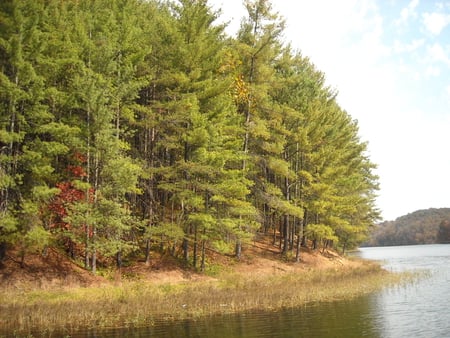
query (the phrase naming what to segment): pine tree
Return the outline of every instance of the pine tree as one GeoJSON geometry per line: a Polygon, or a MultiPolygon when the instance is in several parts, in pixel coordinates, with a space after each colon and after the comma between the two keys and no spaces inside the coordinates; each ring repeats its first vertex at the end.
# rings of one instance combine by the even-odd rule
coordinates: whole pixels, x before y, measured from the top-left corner
{"type": "Polygon", "coordinates": [[[273,12],[269,1],[247,1],[248,19],[244,22],[238,35],[238,46],[243,60],[242,65],[242,76],[238,78],[237,87],[242,92],[242,87],[246,96],[238,96],[239,109],[245,117],[244,151],[250,155],[252,168],[251,176],[255,183],[253,191],[255,205],[263,213],[266,226],[273,223],[274,231],[276,224],[280,224],[280,245],[285,255],[293,241],[291,222],[302,215],[302,209],[292,199],[291,190],[295,181],[295,173],[291,164],[291,155],[287,141],[290,133],[288,126],[292,111],[289,107],[278,101],[274,89],[282,86],[283,79],[277,74],[276,65],[284,53],[281,38],[285,23],[273,12]]]}
{"type": "Polygon", "coordinates": [[[251,240],[258,228],[272,231],[284,255],[297,246],[296,258],[300,260],[300,243],[311,239],[317,246],[340,245],[344,250],[363,240],[368,228],[379,215],[374,205],[377,177],[372,173],[374,166],[366,156],[366,144],[359,140],[357,123],[336,103],[336,93],[325,85],[325,77],[310,61],[283,44],[282,36],[284,25],[267,0],[246,1],[248,16],[243,21],[237,39],[226,37],[223,25],[216,25],[217,13],[213,12],[205,0],[182,0],[176,3],[170,2],[126,0],[81,0],[32,2],[13,0],[0,3],[0,261],[8,244],[17,245],[24,252],[56,246],[66,249],[71,257],[84,256],[86,268],[96,271],[97,259],[109,265],[114,259],[119,269],[128,254],[143,246],[148,264],[153,243],[175,255],[181,247],[186,262],[204,271],[208,263],[206,252],[210,248],[240,256],[243,244],[251,240]]]}
{"type": "Polygon", "coordinates": [[[35,247],[41,249],[45,248],[49,240],[48,223],[43,208],[57,191],[52,185],[55,181],[54,158],[69,151],[65,145],[49,138],[47,125],[52,122],[53,116],[47,107],[45,100],[45,79],[40,71],[39,64],[45,40],[45,35],[41,28],[41,18],[43,14],[43,5],[38,3],[28,4],[23,1],[9,1],[2,4],[1,11],[4,19],[1,29],[1,51],[2,57],[0,89],[0,98],[2,106],[1,133],[1,190],[2,200],[1,211],[2,223],[6,224],[2,231],[3,241],[18,242],[22,249],[22,260],[27,249],[35,247]]]}
{"type": "Polygon", "coordinates": [[[74,4],[74,25],[75,29],[71,38],[80,47],[78,56],[81,62],[80,71],[76,74],[72,88],[74,92],[78,118],[82,125],[82,131],[84,140],[83,151],[86,158],[86,198],[90,198],[92,188],[92,200],[85,201],[94,205],[89,208],[83,207],[86,213],[85,218],[93,223],[79,223],[85,229],[86,267],[91,256],[91,268],[95,273],[98,254],[107,257],[114,255],[118,258],[131,247],[129,234],[134,224],[130,219],[130,211],[125,196],[129,194],[138,193],[137,181],[141,171],[140,166],[127,154],[129,147],[127,130],[134,119],[135,102],[139,89],[146,83],[136,76],[136,69],[143,60],[146,53],[129,42],[139,34],[130,14],[138,12],[138,7],[133,7],[133,3],[117,1],[88,1],[74,4]]]}

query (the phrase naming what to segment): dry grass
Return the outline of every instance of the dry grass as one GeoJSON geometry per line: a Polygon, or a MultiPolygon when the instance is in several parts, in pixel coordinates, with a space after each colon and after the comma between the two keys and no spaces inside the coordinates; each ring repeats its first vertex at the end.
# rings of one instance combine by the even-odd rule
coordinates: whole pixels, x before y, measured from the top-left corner
{"type": "Polygon", "coordinates": [[[3,301],[0,306],[0,327],[14,329],[20,332],[30,332],[34,329],[45,328],[49,330],[66,330],[70,332],[80,327],[115,327],[150,325],[156,319],[176,319],[225,313],[244,312],[258,309],[275,310],[282,308],[299,306],[306,303],[347,299],[376,290],[386,285],[399,282],[402,276],[384,271],[377,264],[365,262],[349,267],[318,269],[306,269],[269,274],[256,274],[252,276],[237,272],[223,273],[213,279],[174,283],[157,283],[145,281],[128,281],[118,285],[107,285],[100,287],[60,289],[51,291],[47,290],[21,291],[3,291],[0,296],[3,301]]]}
{"type": "Polygon", "coordinates": [[[37,256],[28,258],[27,265],[21,270],[13,260],[8,260],[0,273],[0,336],[16,332],[20,337],[36,331],[41,336],[51,336],[53,331],[70,333],[82,328],[150,326],[157,320],[169,320],[259,310],[275,311],[282,308],[295,307],[308,303],[347,299],[377,290],[387,285],[400,282],[406,276],[383,271],[377,263],[345,258],[331,252],[322,253],[303,249],[301,263],[293,263],[288,260],[281,260],[278,248],[272,245],[270,239],[264,238],[246,247],[242,260],[238,262],[232,258],[219,255],[208,257],[213,264],[207,266],[206,274],[200,274],[181,268],[173,258],[161,256],[159,260],[154,256],[151,267],[138,262],[123,270],[120,279],[114,271],[102,271],[103,277],[94,276],[65,259],[55,251],[44,260],[37,256]]]}

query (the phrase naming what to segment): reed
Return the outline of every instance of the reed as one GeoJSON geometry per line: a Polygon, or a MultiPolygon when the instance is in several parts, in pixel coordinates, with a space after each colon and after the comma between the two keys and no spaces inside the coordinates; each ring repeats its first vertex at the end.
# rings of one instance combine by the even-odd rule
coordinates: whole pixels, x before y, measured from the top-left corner
{"type": "Polygon", "coordinates": [[[357,268],[349,268],[314,270],[305,270],[300,273],[288,273],[266,276],[245,276],[232,273],[224,273],[215,280],[156,285],[143,281],[128,281],[119,286],[109,285],[101,287],[75,288],[66,290],[2,291],[0,297],[3,301],[0,305],[0,327],[19,332],[30,332],[44,328],[48,330],[65,330],[69,332],[82,327],[125,327],[150,325],[156,320],[169,320],[225,313],[245,312],[255,310],[275,310],[288,307],[295,307],[307,303],[347,299],[379,289],[384,286],[393,284],[405,279],[405,275],[389,273],[373,263],[366,263],[357,268]]]}

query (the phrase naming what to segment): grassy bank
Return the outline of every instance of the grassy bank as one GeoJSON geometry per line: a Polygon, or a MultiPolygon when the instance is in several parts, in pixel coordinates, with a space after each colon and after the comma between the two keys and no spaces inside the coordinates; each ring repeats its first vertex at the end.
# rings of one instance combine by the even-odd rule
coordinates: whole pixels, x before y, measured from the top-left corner
{"type": "Polygon", "coordinates": [[[144,281],[127,281],[118,286],[110,285],[98,287],[62,289],[49,291],[43,290],[26,291],[8,290],[0,292],[0,297],[3,301],[0,305],[0,327],[14,329],[18,332],[29,332],[34,329],[44,328],[48,331],[65,329],[70,332],[80,327],[116,327],[149,325],[156,320],[164,319],[168,320],[211,315],[221,313],[231,313],[257,310],[276,310],[282,308],[299,306],[306,303],[347,299],[376,290],[386,285],[399,282],[404,276],[387,272],[374,263],[365,262],[353,268],[344,267],[335,269],[315,269],[277,274],[256,275],[232,273],[222,273],[214,279],[191,282],[155,284],[144,281]]]}

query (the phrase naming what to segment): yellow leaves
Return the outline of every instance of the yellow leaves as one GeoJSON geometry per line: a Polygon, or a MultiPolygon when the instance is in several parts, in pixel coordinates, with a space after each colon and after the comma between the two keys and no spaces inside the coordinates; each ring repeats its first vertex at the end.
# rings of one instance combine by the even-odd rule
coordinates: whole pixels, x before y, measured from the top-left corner
{"type": "Polygon", "coordinates": [[[237,75],[234,80],[233,94],[236,103],[239,104],[248,104],[250,100],[250,92],[248,83],[245,82],[243,75],[237,75]]]}
{"type": "Polygon", "coordinates": [[[226,51],[222,56],[222,61],[218,70],[219,73],[223,74],[234,71],[240,63],[240,62],[236,56],[230,51],[226,51]]]}

